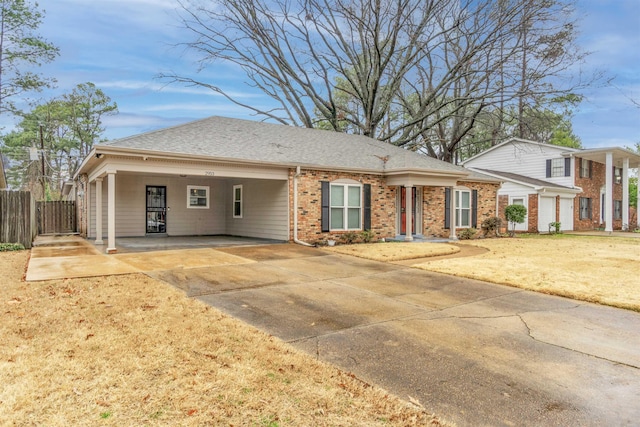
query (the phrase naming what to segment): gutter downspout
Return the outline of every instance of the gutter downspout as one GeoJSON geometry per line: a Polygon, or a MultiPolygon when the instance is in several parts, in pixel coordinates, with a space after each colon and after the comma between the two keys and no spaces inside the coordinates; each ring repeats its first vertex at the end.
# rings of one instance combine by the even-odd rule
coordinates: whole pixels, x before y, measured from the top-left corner
{"type": "Polygon", "coordinates": [[[294,220],[293,241],[298,244],[310,247],[314,247],[314,245],[302,241],[297,238],[298,228],[298,219],[297,215],[298,203],[298,182],[297,180],[301,173],[300,166],[296,166],[296,171],[293,178],[293,198],[294,216],[294,220]]]}

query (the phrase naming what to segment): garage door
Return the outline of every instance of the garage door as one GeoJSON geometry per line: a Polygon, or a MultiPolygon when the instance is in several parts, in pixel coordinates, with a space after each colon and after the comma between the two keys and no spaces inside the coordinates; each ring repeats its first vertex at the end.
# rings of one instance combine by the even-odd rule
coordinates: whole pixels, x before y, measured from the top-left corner
{"type": "Polygon", "coordinates": [[[556,221],[556,197],[539,197],[538,220],[538,231],[542,233],[547,233],[549,230],[549,223],[556,221]]]}
{"type": "Polygon", "coordinates": [[[573,203],[575,199],[568,199],[560,198],[560,213],[561,231],[569,231],[573,230],[574,207],[573,203]]]}

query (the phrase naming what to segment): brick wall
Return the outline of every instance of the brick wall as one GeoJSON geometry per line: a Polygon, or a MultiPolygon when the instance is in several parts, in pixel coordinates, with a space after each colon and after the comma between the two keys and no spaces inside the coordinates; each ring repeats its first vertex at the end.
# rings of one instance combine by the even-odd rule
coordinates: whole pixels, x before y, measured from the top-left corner
{"type": "MultiPolygon", "coordinates": [[[[538,194],[529,194],[527,204],[527,233],[538,233],[538,194]]],[[[498,197],[499,203],[498,210],[499,216],[502,221],[502,227],[505,231],[509,229],[509,225],[507,221],[505,212],[506,208],[509,204],[509,195],[501,195],[498,197]]]]}
{"type": "Polygon", "coordinates": [[[538,194],[529,194],[528,199],[528,233],[538,233],[538,211],[539,207],[538,204],[539,198],[538,194]]]}
{"type": "MultiPolygon", "coordinates": [[[[321,223],[321,181],[334,181],[340,179],[349,179],[357,181],[363,184],[371,184],[371,230],[375,235],[376,239],[394,237],[396,226],[396,212],[395,207],[396,189],[385,185],[384,178],[376,175],[333,172],[314,170],[302,170],[298,180],[298,239],[309,243],[324,242],[329,239],[340,240],[340,236],[347,232],[322,232],[321,223]]],[[[296,171],[292,169],[289,175],[290,194],[293,194],[293,177],[296,171]]],[[[293,197],[290,197],[290,211],[293,212],[293,197]]],[[[293,215],[290,219],[290,230],[293,230],[293,215]]],[[[293,239],[293,235],[289,237],[293,239]]]]}
{"type": "MultiPolygon", "coordinates": [[[[341,235],[347,232],[321,232],[321,181],[327,181],[331,182],[340,179],[349,179],[357,181],[363,184],[371,184],[371,230],[375,233],[375,239],[395,237],[397,220],[396,209],[397,188],[387,186],[383,177],[375,175],[333,172],[314,170],[302,170],[298,180],[298,239],[311,243],[323,243],[330,239],[339,240],[341,235]]],[[[422,192],[423,224],[418,224],[416,232],[426,236],[449,237],[449,230],[444,228],[445,202],[445,187],[423,187],[422,192]]],[[[499,184],[466,182],[460,182],[459,185],[467,187],[471,190],[478,190],[478,201],[477,224],[479,228],[483,220],[496,214],[496,195],[499,184]]],[[[293,177],[296,171],[291,169],[289,175],[290,194],[293,194],[293,177]]],[[[293,215],[290,219],[290,229],[293,230],[293,215]]],[[[293,211],[293,196],[290,201],[290,210],[293,211]]],[[[292,234],[289,239],[294,239],[292,234]]]]}
{"type": "MultiPolygon", "coordinates": [[[[580,161],[576,159],[575,181],[575,185],[583,189],[583,192],[577,195],[574,204],[574,230],[590,230],[602,226],[601,213],[601,202],[600,189],[606,185],[606,176],[605,174],[606,165],[598,162],[592,162],[592,178],[580,178],[580,161]],[[592,198],[592,215],[591,219],[580,220],[580,197],[592,198]]],[[[613,200],[622,200],[622,184],[613,183],[613,200]]],[[[622,220],[613,220],[613,229],[622,229],[622,220]]],[[[606,171],[613,176],[613,171],[606,171]]]]}
{"type": "MultiPolygon", "coordinates": [[[[445,228],[445,187],[423,187],[423,225],[422,234],[429,237],[448,237],[450,234],[450,230],[445,228]]],[[[472,190],[478,190],[477,228],[480,229],[481,224],[485,219],[496,215],[496,196],[499,184],[461,181],[457,185],[466,187],[472,190]]]]}

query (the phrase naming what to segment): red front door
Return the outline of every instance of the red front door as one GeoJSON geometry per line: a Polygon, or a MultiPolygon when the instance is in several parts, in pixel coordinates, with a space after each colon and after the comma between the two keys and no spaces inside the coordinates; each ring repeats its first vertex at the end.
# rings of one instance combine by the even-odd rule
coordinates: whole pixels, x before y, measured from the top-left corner
{"type": "MultiPolygon", "coordinates": [[[[405,187],[400,187],[401,203],[401,228],[400,235],[406,235],[406,194],[405,187]]],[[[412,206],[411,224],[412,234],[415,234],[416,230],[415,224],[416,212],[416,187],[412,187],[412,199],[411,208],[412,206]]]]}

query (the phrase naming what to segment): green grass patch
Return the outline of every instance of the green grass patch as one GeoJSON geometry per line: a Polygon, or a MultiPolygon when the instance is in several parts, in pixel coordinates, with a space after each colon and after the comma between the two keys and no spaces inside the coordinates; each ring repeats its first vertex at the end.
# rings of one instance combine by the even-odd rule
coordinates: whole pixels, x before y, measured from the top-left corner
{"type": "Polygon", "coordinates": [[[0,252],[12,251],[16,251],[25,250],[25,246],[19,243],[0,243],[0,252]]]}

